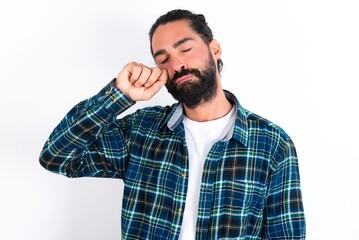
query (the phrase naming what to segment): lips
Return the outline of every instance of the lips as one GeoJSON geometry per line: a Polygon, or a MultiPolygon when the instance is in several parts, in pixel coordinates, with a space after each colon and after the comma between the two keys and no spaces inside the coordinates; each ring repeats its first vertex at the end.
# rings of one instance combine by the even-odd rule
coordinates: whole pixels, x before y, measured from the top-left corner
{"type": "Polygon", "coordinates": [[[189,74],[184,76],[183,76],[179,78],[176,80],[176,84],[180,84],[190,80],[192,80],[193,76],[189,74]]]}

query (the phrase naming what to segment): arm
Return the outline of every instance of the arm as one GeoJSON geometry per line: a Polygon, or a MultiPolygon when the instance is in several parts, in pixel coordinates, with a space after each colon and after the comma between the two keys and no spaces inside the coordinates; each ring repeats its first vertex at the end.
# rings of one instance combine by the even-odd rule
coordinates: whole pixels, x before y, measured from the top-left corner
{"type": "Polygon", "coordinates": [[[265,239],[296,240],[305,239],[306,230],[304,212],[302,199],[298,161],[294,145],[290,139],[287,139],[280,143],[275,155],[278,159],[274,160],[276,164],[269,183],[269,188],[267,196],[264,223],[264,235],[265,239]]]}
{"type": "Polygon", "coordinates": [[[95,96],[76,105],[65,117],[54,130],[46,142],[40,155],[40,164],[50,171],[70,177],[95,176],[98,177],[123,177],[125,169],[125,162],[128,157],[126,145],[126,140],[131,131],[132,116],[128,116],[121,120],[116,120],[117,115],[123,112],[130,107],[137,101],[150,99],[153,95],[157,93],[167,80],[167,72],[154,68],[149,68],[141,64],[135,63],[128,63],[118,75],[116,79],[109,84],[95,96]]]}
{"type": "Polygon", "coordinates": [[[127,131],[131,126],[131,117],[126,117],[119,123],[115,123],[116,116],[127,109],[135,103],[127,97],[118,89],[114,85],[114,80],[95,96],[78,104],[73,108],[69,112],[53,131],[43,147],[40,157],[40,164],[50,171],[70,177],[92,176],[115,177],[119,177],[123,171],[123,162],[127,155],[126,145],[124,144],[127,131]],[[115,139],[119,142],[115,145],[110,139],[115,139]],[[115,156],[122,156],[116,159],[115,156]]]}

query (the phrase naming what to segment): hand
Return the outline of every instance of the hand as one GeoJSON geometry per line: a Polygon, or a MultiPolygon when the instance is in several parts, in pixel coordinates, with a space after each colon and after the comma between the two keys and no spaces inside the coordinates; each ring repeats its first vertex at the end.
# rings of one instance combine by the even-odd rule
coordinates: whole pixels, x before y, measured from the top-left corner
{"type": "Polygon", "coordinates": [[[168,74],[166,70],[163,70],[156,67],[150,68],[140,63],[130,62],[123,69],[118,75],[115,82],[115,86],[118,88],[134,101],[139,101],[148,100],[154,96],[161,88],[166,82],[168,78],[168,74]]]}

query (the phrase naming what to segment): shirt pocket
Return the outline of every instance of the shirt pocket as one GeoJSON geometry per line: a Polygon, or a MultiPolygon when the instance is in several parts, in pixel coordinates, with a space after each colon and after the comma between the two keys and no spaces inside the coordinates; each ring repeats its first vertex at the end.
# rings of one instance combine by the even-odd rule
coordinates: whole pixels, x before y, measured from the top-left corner
{"type": "Polygon", "coordinates": [[[229,181],[225,181],[221,182],[220,186],[217,186],[217,194],[215,198],[215,202],[214,211],[213,211],[216,224],[212,227],[216,228],[219,236],[225,236],[229,239],[246,239],[246,236],[256,236],[261,233],[263,217],[264,203],[265,201],[266,187],[260,183],[240,180],[233,180],[229,181]]]}
{"type": "Polygon", "coordinates": [[[242,180],[229,180],[225,181],[222,181],[217,188],[221,188],[218,201],[222,207],[227,207],[233,212],[243,215],[253,211],[258,212],[262,211],[264,206],[264,201],[266,190],[266,186],[260,183],[242,180]]]}

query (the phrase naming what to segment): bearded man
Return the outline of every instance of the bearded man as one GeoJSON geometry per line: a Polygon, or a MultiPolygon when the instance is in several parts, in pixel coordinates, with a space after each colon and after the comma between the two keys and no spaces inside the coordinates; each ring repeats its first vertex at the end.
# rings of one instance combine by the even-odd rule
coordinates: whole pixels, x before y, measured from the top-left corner
{"type": "Polygon", "coordinates": [[[305,221],[300,183],[298,162],[293,142],[283,129],[269,121],[243,108],[235,96],[222,88],[220,75],[223,65],[221,58],[222,51],[219,42],[215,39],[203,15],[180,9],[175,9],[159,17],[150,30],[151,52],[157,67],[149,67],[137,62],[129,62],[113,80],[96,95],[79,103],[71,110],[54,130],[44,145],[40,158],[41,165],[50,171],[70,177],[103,177],[123,179],[124,185],[121,226],[123,239],[186,239],[305,239],[305,221]],[[151,99],[164,85],[178,102],[170,106],[145,107],[118,120],[117,116],[138,102],[151,99]]]}

